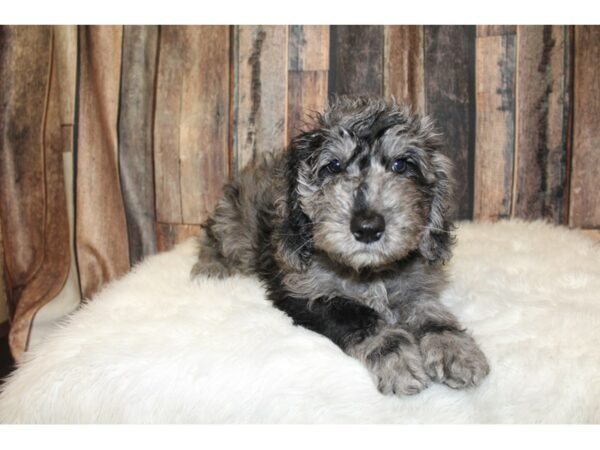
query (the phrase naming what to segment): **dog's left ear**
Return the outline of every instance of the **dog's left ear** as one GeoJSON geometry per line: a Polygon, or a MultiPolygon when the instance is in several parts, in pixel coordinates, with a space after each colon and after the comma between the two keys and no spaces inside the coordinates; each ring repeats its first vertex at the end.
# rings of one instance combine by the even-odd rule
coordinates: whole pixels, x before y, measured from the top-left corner
{"type": "Polygon", "coordinates": [[[307,162],[318,148],[322,145],[325,139],[324,133],[320,130],[315,130],[310,132],[306,132],[293,139],[287,154],[288,158],[286,168],[287,195],[282,201],[279,217],[280,224],[275,231],[276,247],[276,255],[279,262],[296,271],[302,271],[306,269],[311,261],[314,250],[312,230],[313,226],[310,219],[303,210],[300,199],[299,186],[300,173],[301,167],[306,166],[307,162]]]}
{"type": "Polygon", "coordinates": [[[431,157],[431,163],[435,178],[430,188],[432,193],[431,208],[430,213],[426,227],[421,239],[419,250],[424,257],[433,263],[444,263],[450,259],[454,242],[454,237],[452,233],[454,227],[448,216],[450,212],[453,187],[452,170],[452,165],[449,159],[442,154],[436,151],[431,157]]]}

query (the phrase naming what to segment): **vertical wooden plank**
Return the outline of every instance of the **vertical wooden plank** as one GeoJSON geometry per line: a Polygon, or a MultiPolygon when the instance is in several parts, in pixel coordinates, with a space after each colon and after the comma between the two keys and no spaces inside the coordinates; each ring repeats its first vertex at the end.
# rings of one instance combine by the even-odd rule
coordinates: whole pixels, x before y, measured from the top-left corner
{"type": "Polygon", "coordinates": [[[176,245],[181,242],[195,236],[199,236],[201,233],[201,229],[200,225],[173,224],[159,223],[157,225],[157,236],[158,250],[162,252],[170,250],[176,245]]]}
{"type": "Polygon", "coordinates": [[[593,228],[600,226],[600,193],[598,189],[600,182],[600,129],[598,122],[600,115],[600,78],[597,71],[600,66],[600,26],[575,26],[574,87],[573,138],[569,222],[571,226],[593,228]]]}
{"type": "Polygon", "coordinates": [[[300,132],[309,128],[314,121],[314,115],[323,111],[327,105],[328,86],[329,52],[330,45],[329,36],[330,26],[291,26],[290,31],[288,68],[289,72],[288,91],[288,108],[287,113],[288,117],[287,140],[291,139],[300,132]]]}
{"type": "Polygon", "coordinates": [[[289,27],[289,60],[288,69],[291,71],[327,71],[329,67],[330,26],[306,25],[293,25],[289,27]]]}
{"type": "Polygon", "coordinates": [[[257,153],[267,152],[284,147],[286,143],[287,77],[288,45],[288,26],[235,26],[234,30],[235,40],[234,44],[235,48],[234,73],[235,78],[234,111],[233,150],[234,162],[233,166],[236,173],[249,162],[256,158],[257,153]]]}
{"type": "Polygon", "coordinates": [[[119,169],[126,215],[128,236],[130,261],[132,265],[138,262],[148,255],[156,253],[156,218],[154,196],[154,188],[152,138],[154,95],[158,38],[158,26],[125,26],[123,32],[123,56],[121,76],[119,121],[119,169]]]}
{"type": "Polygon", "coordinates": [[[411,105],[413,110],[420,113],[424,113],[425,93],[424,83],[423,26],[407,26],[385,25],[384,30],[384,75],[383,80],[385,98],[394,97],[399,102],[411,105]]]}
{"type": "Polygon", "coordinates": [[[485,37],[507,35],[515,35],[517,31],[517,25],[477,25],[477,37],[485,37]]]}
{"type": "Polygon", "coordinates": [[[129,268],[129,252],[126,222],[118,170],[118,151],[117,126],[122,40],[122,26],[81,26],[80,31],[80,89],[76,192],[76,241],[82,293],[85,298],[89,298],[106,282],[125,273],[129,268]]]}
{"type": "Polygon", "coordinates": [[[289,72],[288,117],[288,140],[291,139],[301,132],[310,128],[314,122],[314,117],[316,113],[320,113],[326,108],[327,102],[327,93],[328,75],[326,71],[310,71],[306,72],[289,72]]]}
{"type": "Polygon", "coordinates": [[[154,167],[155,189],[156,215],[158,221],[182,223],[180,172],[179,149],[182,98],[184,94],[183,89],[184,61],[186,57],[185,46],[185,35],[181,27],[171,26],[161,26],[159,36],[159,51],[156,82],[156,102],[154,120],[154,167]]]}
{"type": "Polygon", "coordinates": [[[476,129],[474,218],[481,220],[495,220],[509,217],[511,212],[511,201],[513,177],[514,131],[515,38],[513,34],[488,37],[478,37],[476,44],[476,106],[477,110],[476,129]]]}
{"type": "Polygon", "coordinates": [[[331,62],[329,82],[329,92],[338,95],[370,95],[381,96],[383,92],[383,51],[384,43],[383,26],[372,25],[366,26],[344,25],[331,27],[331,62]]]}
{"type": "Polygon", "coordinates": [[[474,117],[473,78],[475,29],[471,26],[424,26],[425,112],[433,118],[437,127],[443,133],[444,152],[454,163],[454,175],[456,182],[454,218],[463,219],[472,219],[473,201],[473,161],[474,145],[472,139],[474,117]]]}
{"type": "Polygon", "coordinates": [[[570,104],[569,85],[569,59],[570,55],[569,28],[564,26],[519,26],[517,36],[516,115],[515,179],[513,198],[513,216],[531,220],[543,218],[556,223],[565,223],[567,210],[566,206],[568,187],[567,165],[568,157],[568,120],[570,104]]]}
{"type": "Polygon", "coordinates": [[[161,27],[158,70],[155,124],[155,179],[157,218],[159,222],[198,224],[203,222],[218,200],[223,182],[227,179],[229,171],[228,131],[229,119],[229,29],[225,26],[161,27]]]}

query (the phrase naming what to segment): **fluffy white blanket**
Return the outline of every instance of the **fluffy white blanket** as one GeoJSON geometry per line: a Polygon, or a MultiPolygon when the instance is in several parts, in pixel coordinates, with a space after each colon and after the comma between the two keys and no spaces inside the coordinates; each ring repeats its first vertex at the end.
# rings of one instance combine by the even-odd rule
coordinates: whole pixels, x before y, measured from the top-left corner
{"type": "Polygon", "coordinates": [[[11,377],[0,395],[0,422],[236,423],[392,422],[397,423],[536,423],[600,423],[600,246],[577,232],[538,223],[505,222],[494,224],[461,223],[455,256],[449,267],[454,280],[442,299],[471,330],[490,360],[491,373],[479,388],[460,392],[438,384],[411,398],[386,397],[378,393],[366,370],[325,338],[292,324],[289,318],[266,302],[262,288],[255,279],[236,277],[224,281],[206,280],[195,284],[187,278],[195,257],[195,242],[189,241],[170,252],[151,257],[125,277],[108,286],[31,353],[11,377]]]}

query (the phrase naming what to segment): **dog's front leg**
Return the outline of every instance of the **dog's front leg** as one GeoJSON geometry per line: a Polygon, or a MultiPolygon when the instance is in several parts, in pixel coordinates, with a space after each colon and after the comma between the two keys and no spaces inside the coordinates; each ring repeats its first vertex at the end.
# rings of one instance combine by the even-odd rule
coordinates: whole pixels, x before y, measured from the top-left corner
{"type": "Polygon", "coordinates": [[[426,373],[435,381],[444,383],[453,388],[463,388],[478,385],[489,372],[489,366],[486,358],[475,341],[460,324],[456,318],[435,298],[424,298],[402,303],[399,315],[404,326],[414,334],[418,340],[426,373]]]}
{"type": "Polygon", "coordinates": [[[348,354],[363,362],[375,379],[378,389],[385,394],[416,394],[425,388],[430,384],[430,380],[424,370],[422,359],[417,341],[411,333],[397,326],[392,327],[386,324],[375,310],[359,303],[345,298],[317,299],[309,303],[303,299],[285,297],[275,302],[276,306],[293,318],[294,323],[326,336],[348,354]]]}

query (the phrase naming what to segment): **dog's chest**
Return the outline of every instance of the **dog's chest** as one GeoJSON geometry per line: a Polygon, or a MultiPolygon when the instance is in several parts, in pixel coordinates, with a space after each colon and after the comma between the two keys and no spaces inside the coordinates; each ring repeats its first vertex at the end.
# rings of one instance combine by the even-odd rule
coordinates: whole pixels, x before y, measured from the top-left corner
{"type": "Polygon", "coordinates": [[[364,279],[348,274],[342,274],[318,263],[313,263],[305,272],[287,274],[284,278],[284,283],[288,291],[294,296],[311,300],[324,297],[328,298],[341,297],[354,300],[372,308],[379,313],[387,323],[394,324],[398,321],[397,316],[391,306],[391,300],[385,278],[371,277],[364,279]]]}

